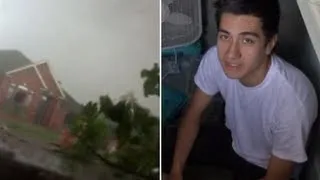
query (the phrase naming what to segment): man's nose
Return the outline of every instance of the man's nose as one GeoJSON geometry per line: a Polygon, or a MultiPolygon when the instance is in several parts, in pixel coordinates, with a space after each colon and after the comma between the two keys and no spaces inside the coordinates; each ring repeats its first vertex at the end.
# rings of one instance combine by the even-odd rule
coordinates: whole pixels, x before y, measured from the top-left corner
{"type": "Polygon", "coordinates": [[[241,55],[240,50],[239,43],[235,41],[232,41],[229,46],[227,53],[228,60],[229,59],[238,59],[241,55]]]}

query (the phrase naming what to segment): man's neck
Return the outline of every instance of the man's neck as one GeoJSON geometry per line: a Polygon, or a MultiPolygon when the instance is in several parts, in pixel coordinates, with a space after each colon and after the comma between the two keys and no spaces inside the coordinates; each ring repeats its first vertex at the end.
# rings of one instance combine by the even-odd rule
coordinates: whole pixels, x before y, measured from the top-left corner
{"type": "Polygon", "coordinates": [[[263,82],[267,74],[271,64],[271,57],[268,56],[264,63],[260,65],[257,69],[249,74],[243,78],[239,80],[243,85],[249,87],[253,87],[258,85],[263,82]]]}

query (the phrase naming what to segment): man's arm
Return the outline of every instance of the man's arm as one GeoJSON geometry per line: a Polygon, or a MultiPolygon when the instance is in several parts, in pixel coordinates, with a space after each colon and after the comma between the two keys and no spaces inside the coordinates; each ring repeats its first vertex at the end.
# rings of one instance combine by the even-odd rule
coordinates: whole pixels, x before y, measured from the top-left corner
{"type": "Polygon", "coordinates": [[[185,114],[181,120],[181,123],[179,128],[178,133],[173,161],[171,172],[172,173],[178,173],[178,174],[182,173],[184,166],[185,162],[193,144],[198,132],[200,124],[201,115],[202,113],[209,103],[212,97],[206,94],[198,88],[197,89],[193,96],[185,114]]]}
{"type": "Polygon", "coordinates": [[[308,105],[304,105],[297,99],[292,96],[287,97],[283,94],[279,96],[282,98],[281,104],[279,104],[274,113],[274,118],[270,127],[271,133],[272,145],[271,156],[267,170],[266,180],[288,180],[292,174],[293,170],[295,164],[299,164],[307,161],[308,157],[307,156],[306,149],[307,137],[309,137],[310,130],[314,120],[313,114],[317,114],[312,111],[318,106],[312,104],[308,105]]]}
{"type": "Polygon", "coordinates": [[[265,178],[262,180],[289,180],[293,171],[294,163],[294,162],[286,160],[284,160],[272,155],[270,159],[269,164],[265,178]]]}

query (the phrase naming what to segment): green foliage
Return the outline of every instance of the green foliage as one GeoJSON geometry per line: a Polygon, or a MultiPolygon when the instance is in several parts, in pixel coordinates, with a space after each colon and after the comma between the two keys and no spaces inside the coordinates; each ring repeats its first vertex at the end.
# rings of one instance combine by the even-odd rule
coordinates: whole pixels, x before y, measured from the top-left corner
{"type": "Polygon", "coordinates": [[[152,96],[154,95],[159,96],[160,91],[159,90],[159,66],[156,62],[151,70],[147,70],[147,69],[142,70],[140,75],[144,80],[143,86],[144,90],[144,93],[145,97],[152,96]]]}
{"type": "MultiPolygon", "coordinates": [[[[98,103],[90,102],[84,106],[81,115],[77,116],[70,124],[70,129],[73,135],[77,137],[77,140],[70,149],[63,149],[71,158],[87,162],[99,160],[106,165],[111,166],[117,170],[117,177],[122,172],[136,175],[139,179],[158,179],[158,174],[151,173],[153,169],[158,167],[159,161],[159,148],[158,150],[159,136],[158,127],[159,119],[151,114],[149,110],[141,106],[136,100],[133,95],[129,93],[123,97],[120,101],[114,103],[108,95],[101,96],[98,103]],[[113,139],[117,139],[117,148],[115,152],[109,152],[106,147],[113,139]]],[[[145,96],[159,96],[159,65],[155,63],[151,70],[142,69],[141,76],[144,80],[143,87],[145,96]]]]}
{"type": "Polygon", "coordinates": [[[144,174],[151,175],[152,169],[158,166],[158,160],[157,156],[158,152],[158,135],[157,131],[158,125],[158,119],[150,114],[148,110],[135,103],[130,107],[122,101],[118,103],[115,107],[118,111],[122,106],[122,117],[109,115],[111,119],[115,118],[119,118],[120,122],[116,132],[119,141],[119,145],[118,150],[116,154],[118,162],[123,165],[140,173],[144,174]],[[129,109],[133,109],[133,116],[130,118],[128,118],[130,113],[129,109]]]}
{"type": "Polygon", "coordinates": [[[108,95],[100,97],[99,104],[91,102],[84,106],[82,113],[72,123],[70,127],[71,133],[78,138],[76,142],[70,149],[65,150],[70,158],[86,162],[97,160],[97,154],[103,158],[103,162],[109,165],[114,163],[125,171],[135,173],[144,177],[153,177],[152,169],[158,167],[159,160],[158,159],[158,118],[152,115],[149,110],[138,104],[134,98],[125,98],[114,104],[108,95]],[[108,140],[116,138],[118,143],[117,151],[111,153],[105,150],[108,140]],[[109,131],[114,131],[114,134],[107,132],[109,131]]]}
{"type": "Polygon", "coordinates": [[[79,117],[74,120],[70,127],[71,134],[77,139],[71,149],[66,150],[71,157],[81,161],[87,162],[93,160],[95,156],[92,152],[92,149],[97,150],[104,148],[106,137],[107,139],[107,125],[104,116],[99,116],[98,108],[96,103],[89,102],[83,109],[82,113],[79,117]]]}

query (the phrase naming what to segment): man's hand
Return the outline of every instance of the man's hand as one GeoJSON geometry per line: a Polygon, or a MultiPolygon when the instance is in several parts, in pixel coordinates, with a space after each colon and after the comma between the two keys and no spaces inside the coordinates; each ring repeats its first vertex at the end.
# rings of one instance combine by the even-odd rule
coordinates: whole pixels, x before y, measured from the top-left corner
{"type": "Polygon", "coordinates": [[[267,175],[261,180],[289,180],[293,171],[294,163],[290,161],[281,159],[275,156],[272,156],[270,160],[268,169],[267,170],[267,175]]]}

